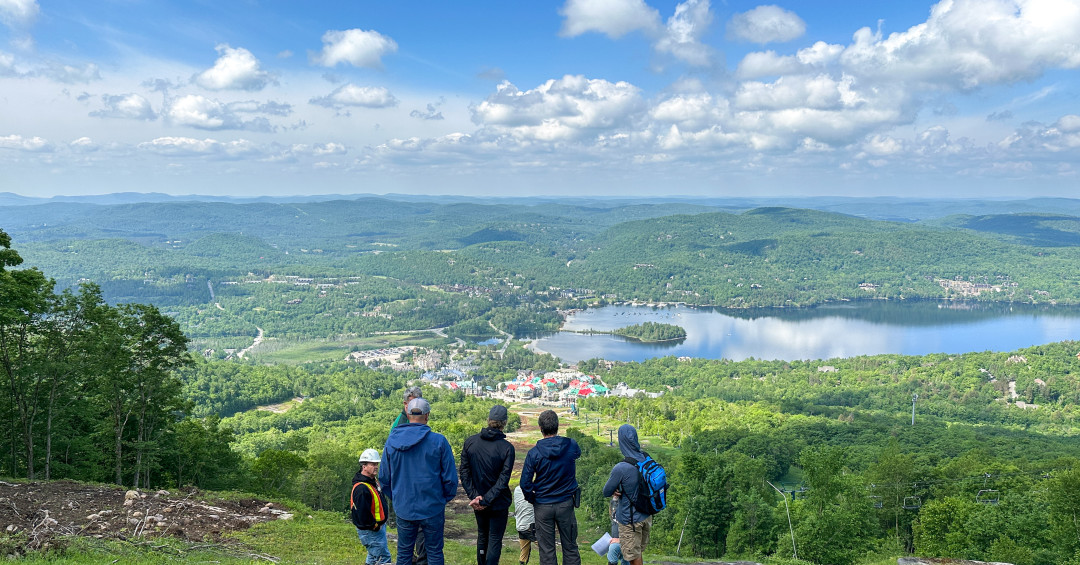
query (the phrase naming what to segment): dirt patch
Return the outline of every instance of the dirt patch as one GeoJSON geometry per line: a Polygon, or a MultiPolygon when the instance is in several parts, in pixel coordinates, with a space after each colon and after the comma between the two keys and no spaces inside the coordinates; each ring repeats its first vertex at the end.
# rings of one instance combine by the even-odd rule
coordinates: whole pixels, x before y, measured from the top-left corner
{"type": "Polygon", "coordinates": [[[293,514],[273,503],[253,498],[230,500],[208,497],[196,490],[177,493],[166,491],[139,491],[104,485],[89,485],[67,481],[14,483],[0,482],[0,533],[25,539],[24,551],[55,547],[57,536],[75,535],[121,540],[139,537],[171,537],[193,541],[221,541],[225,534],[246,529],[257,523],[280,519],[291,519],[293,514]]]}

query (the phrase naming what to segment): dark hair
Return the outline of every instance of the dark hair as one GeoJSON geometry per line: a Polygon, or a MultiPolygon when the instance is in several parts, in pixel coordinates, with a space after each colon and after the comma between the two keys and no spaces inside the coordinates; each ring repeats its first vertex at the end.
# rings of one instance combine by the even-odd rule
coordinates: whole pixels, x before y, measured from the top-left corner
{"type": "Polygon", "coordinates": [[[541,432],[545,436],[555,435],[558,431],[559,423],[558,415],[553,410],[544,410],[539,416],[538,421],[541,432]]]}

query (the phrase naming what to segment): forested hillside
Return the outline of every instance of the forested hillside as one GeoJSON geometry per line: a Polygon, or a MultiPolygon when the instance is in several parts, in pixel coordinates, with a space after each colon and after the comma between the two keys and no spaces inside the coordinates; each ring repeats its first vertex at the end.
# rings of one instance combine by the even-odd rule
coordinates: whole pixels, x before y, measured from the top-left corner
{"type": "MultiPolygon", "coordinates": [[[[1078,250],[1068,242],[1075,220],[1061,217],[949,219],[936,225],[880,222],[827,212],[772,208],[733,213],[671,205],[604,208],[376,202],[324,204],[152,204],[89,209],[48,204],[49,221],[35,228],[35,205],[0,240],[0,368],[5,390],[0,406],[0,476],[113,482],[129,486],[237,489],[296,501],[314,510],[341,511],[359,451],[384,444],[405,387],[420,371],[341,361],[276,363],[265,353],[289,341],[363,348],[378,340],[423,344],[449,356],[451,348],[468,355],[480,390],[529,371],[553,371],[559,362],[512,341],[501,351],[474,343],[489,336],[524,336],[559,327],[561,310],[629,299],[738,306],[737,315],[753,317],[760,305],[789,307],[855,299],[938,298],[985,302],[1080,303],[1078,250]],[[249,346],[257,335],[266,338],[264,352],[225,361],[223,350],[249,346]]],[[[793,536],[801,558],[820,564],[877,563],[907,554],[1004,561],[1021,565],[1080,564],[1080,530],[1076,525],[1080,462],[1076,407],[1080,399],[1080,342],[1062,342],[1013,351],[915,356],[887,355],[813,361],[650,360],[640,363],[583,362],[579,368],[611,386],[619,382],[663,396],[582,399],[577,416],[564,412],[563,432],[578,439],[584,452],[576,470],[583,490],[582,536],[598,536],[608,519],[600,488],[620,454],[606,440],[621,423],[633,422],[670,475],[669,508],[658,515],[649,553],[688,556],[767,559],[786,564],[793,536]],[[786,492],[794,533],[788,531],[784,499],[770,484],[786,492]]],[[[455,449],[482,424],[493,399],[424,386],[433,408],[432,428],[446,435],[455,449]]],[[[512,412],[537,409],[520,403],[512,412]]]]}
{"type": "Polygon", "coordinates": [[[926,223],[894,223],[807,209],[760,208],[734,213],[695,203],[627,203],[605,206],[459,202],[416,202],[363,198],[326,202],[158,202],[104,205],[62,202],[0,207],[0,226],[14,236],[26,261],[55,277],[60,288],[72,288],[81,280],[95,281],[107,302],[147,302],[171,312],[199,347],[220,350],[240,345],[263,328],[271,337],[285,340],[363,338],[382,332],[457,326],[466,331],[471,319],[514,321],[496,328],[521,337],[558,327],[557,309],[614,301],[680,302],[736,308],[805,306],[859,299],[953,299],[1044,304],[1080,304],[1080,248],[1076,247],[1078,218],[1058,215],[955,216],[926,223]]]}

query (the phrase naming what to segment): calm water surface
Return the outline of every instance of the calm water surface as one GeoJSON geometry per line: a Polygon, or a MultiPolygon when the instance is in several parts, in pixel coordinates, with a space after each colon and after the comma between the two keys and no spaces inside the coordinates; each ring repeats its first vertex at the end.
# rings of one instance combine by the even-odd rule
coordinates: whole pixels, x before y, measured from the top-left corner
{"type": "Polygon", "coordinates": [[[1033,345],[1080,338],[1080,308],[1020,305],[979,305],[931,302],[897,302],[871,301],[793,310],[777,309],[734,310],[681,307],[611,306],[583,311],[569,317],[562,332],[539,338],[534,345],[570,363],[592,358],[634,362],[666,355],[739,360],[750,358],[791,360],[832,358],[887,353],[918,355],[933,353],[961,353],[977,351],[1009,351],[1033,345]],[[679,325],[687,331],[687,339],[677,343],[647,344],[632,342],[613,335],[582,335],[569,332],[590,329],[607,331],[647,321],[679,325]]]}

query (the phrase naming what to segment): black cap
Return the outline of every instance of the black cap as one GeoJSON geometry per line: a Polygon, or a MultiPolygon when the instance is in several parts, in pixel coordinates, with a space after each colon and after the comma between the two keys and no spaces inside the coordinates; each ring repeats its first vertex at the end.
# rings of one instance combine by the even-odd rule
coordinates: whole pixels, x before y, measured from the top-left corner
{"type": "Polygon", "coordinates": [[[508,413],[506,407],[502,405],[495,405],[490,409],[488,417],[489,420],[500,421],[506,421],[508,417],[508,413]]]}

